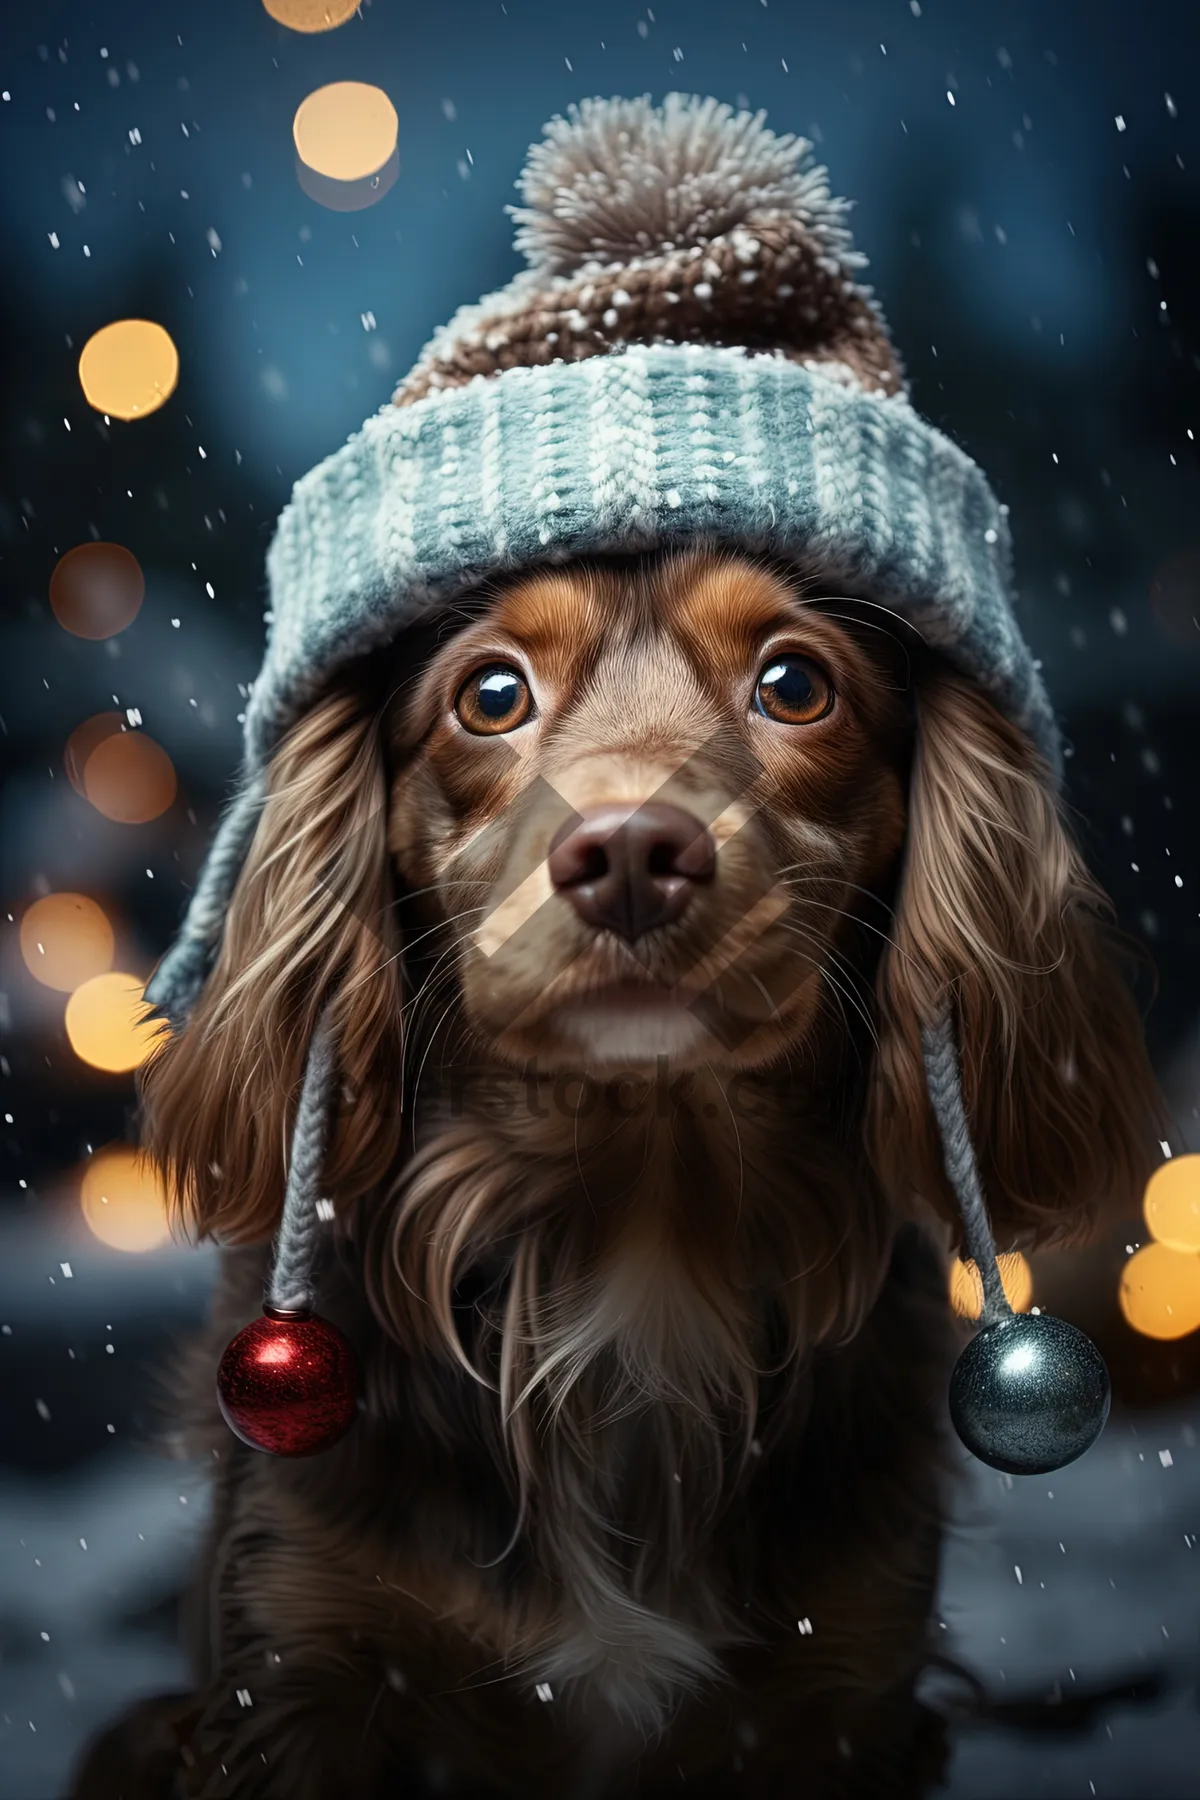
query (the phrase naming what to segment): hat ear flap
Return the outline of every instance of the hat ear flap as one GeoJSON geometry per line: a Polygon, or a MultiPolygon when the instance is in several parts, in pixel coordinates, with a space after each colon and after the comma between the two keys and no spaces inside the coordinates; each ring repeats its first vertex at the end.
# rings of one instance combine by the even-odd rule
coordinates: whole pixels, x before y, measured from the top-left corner
{"type": "Polygon", "coordinates": [[[278,1224],[288,1171],[291,1137],[309,1050],[323,1020],[337,1072],[324,1163],[324,1188],[338,1204],[348,1203],[380,1180],[399,1152],[400,1112],[394,1093],[380,1094],[379,1064],[400,1067],[401,995],[400,945],[387,844],[387,780],[378,703],[349,683],[315,704],[281,743],[271,763],[254,834],[229,901],[216,960],[184,1023],[176,1027],[142,1074],[144,1142],[165,1171],[176,1212],[191,1232],[233,1243],[264,1241],[278,1224]],[[339,1096],[354,1094],[353,1124],[340,1115],[339,1096]]]}
{"type": "Polygon", "coordinates": [[[899,1205],[920,1197],[950,1221],[957,1218],[928,1097],[921,1032],[951,1005],[957,1022],[965,1109],[984,1196],[998,1243],[1033,1245],[1082,1239],[1099,1218],[1136,1211],[1163,1133],[1163,1104],[1147,1056],[1140,1018],[1123,976],[1109,902],[1086,869],[1065,825],[1050,769],[1022,732],[1002,717],[975,685],[939,661],[920,677],[908,833],[893,934],[879,974],[880,1037],[870,1095],[869,1142],[879,1175],[899,1205]]]}

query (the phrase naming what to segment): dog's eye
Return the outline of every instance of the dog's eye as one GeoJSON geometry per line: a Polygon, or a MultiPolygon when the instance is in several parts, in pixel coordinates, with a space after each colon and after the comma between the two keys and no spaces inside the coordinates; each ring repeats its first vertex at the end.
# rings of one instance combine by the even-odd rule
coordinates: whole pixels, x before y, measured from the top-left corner
{"type": "Polygon", "coordinates": [[[512,666],[498,664],[486,666],[472,674],[460,689],[455,702],[455,713],[465,728],[475,735],[494,735],[511,731],[526,721],[532,708],[532,696],[523,676],[512,666]]]}
{"type": "Polygon", "coordinates": [[[754,697],[755,710],[777,722],[789,724],[811,724],[825,716],[833,708],[834,692],[830,679],[817,664],[799,654],[783,653],[771,659],[760,673],[754,697]]]}

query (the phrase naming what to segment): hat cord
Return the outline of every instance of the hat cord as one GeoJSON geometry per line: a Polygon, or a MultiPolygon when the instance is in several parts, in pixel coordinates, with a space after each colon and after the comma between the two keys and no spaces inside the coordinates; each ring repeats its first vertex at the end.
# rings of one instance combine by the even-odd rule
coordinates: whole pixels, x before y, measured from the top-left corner
{"type": "Polygon", "coordinates": [[[273,1312],[308,1313],[315,1301],[314,1269],[321,1226],[320,1189],[328,1137],[334,1069],[333,1043],[327,1012],[322,1015],[309,1048],[300,1099],[292,1135],[291,1155],[268,1292],[268,1308],[273,1312]]]}
{"type": "Polygon", "coordinates": [[[940,1134],[945,1168],[954,1193],[962,1223],[966,1247],[980,1275],[983,1291],[982,1325],[986,1326],[1012,1316],[1012,1309],[1005,1294],[999,1270],[994,1240],[983,1195],[964,1105],[959,1059],[951,1013],[947,1002],[938,1018],[922,1032],[927,1087],[940,1134]]]}

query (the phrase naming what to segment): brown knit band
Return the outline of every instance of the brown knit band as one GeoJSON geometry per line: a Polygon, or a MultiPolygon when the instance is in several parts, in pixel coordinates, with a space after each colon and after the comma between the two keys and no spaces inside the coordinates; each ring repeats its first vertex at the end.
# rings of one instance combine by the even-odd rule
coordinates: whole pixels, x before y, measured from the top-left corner
{"type": "Polygon", "coordinates": [[[893,394],[903,389],[903,372],[881,316],[868,291],[856,284],[843,266],[821,251],[795,222],[776,218],[748,225],[697,249],[675,252],[532,289],[518,309],[494,311],[472,320],[468,329],[438,340],[395,390],[393,404],[405,407],[435,390],[453,388],[512,367],[579,361],[632,342],[701,342],[777,350],[794,360],[844,363],[867,390],[893,394]]]}

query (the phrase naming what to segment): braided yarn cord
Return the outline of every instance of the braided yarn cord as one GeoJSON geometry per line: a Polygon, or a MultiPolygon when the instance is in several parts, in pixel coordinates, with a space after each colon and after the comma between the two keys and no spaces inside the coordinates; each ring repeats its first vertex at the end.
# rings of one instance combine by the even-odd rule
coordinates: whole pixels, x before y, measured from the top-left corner
{"type": "Polygon", "coordinates": [[[313,1271],[318,1247],[321,1223],[318,1205],[328,1135],[334,1073],[334,1054],[326,1015],[322,1018],[310,1044],[300,1099],[292,1136],[291,1158],[269,1289],[268,1305],[283,1310],[310,1310],[314,1299],[313,1271]]]}
{"type": "Polygon", "coordinates": [[[945,1169],[955,1195],[963,1225],[966,1247],[979,1273],[984,1297],[981,1322],[985,1327],[1013,1314],[1005,1294],[998,1266],[994,1240],[982,1192],[966,1116],[957,1047],[951,1014],[948,1005],[939,1018],[922,1032],[928,1092],[941,1137],[945,1169]]]}

